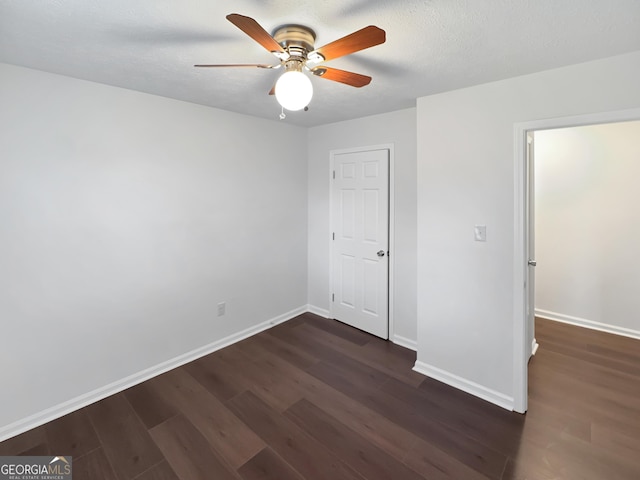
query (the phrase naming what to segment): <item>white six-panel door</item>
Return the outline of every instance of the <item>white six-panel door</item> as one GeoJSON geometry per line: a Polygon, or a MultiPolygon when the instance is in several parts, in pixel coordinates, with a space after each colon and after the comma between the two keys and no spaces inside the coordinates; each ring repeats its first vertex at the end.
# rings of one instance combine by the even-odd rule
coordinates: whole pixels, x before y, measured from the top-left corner
{"type": "Polygon", "coordinates": [[[388,322],[389,220],[389,149],[383,149],[333,154],[332,205],[332,302],[331,311],[333,318],[375,335],[387,339],[389,332],[388,322]]]}

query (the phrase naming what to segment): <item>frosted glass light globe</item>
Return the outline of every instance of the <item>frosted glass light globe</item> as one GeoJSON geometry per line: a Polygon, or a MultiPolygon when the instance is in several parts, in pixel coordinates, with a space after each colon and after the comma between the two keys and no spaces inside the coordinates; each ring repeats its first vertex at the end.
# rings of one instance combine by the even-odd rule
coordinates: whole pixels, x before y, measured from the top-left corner
{"type": "Polygon", "coordinates": [[[307,75],[299,71],[286,71],[277,81],[275,87],[275,95],[278,102],[282,107],[288,110],[295,111],[300,110],[309,105],[313,95],[313,89],[312,84],[307,75]]]}

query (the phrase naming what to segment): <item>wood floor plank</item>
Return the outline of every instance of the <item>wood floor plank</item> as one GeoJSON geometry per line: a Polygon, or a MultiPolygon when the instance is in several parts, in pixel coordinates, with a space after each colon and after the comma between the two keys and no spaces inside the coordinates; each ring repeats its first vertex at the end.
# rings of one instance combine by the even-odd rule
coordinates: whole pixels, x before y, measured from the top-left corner
{"type": "Polygon", "coordinates": [[[319,406],[353,430],[401,461],[409,450],[419,439],[415,435],[378,413],[339,391],[332,388],[314,378],[314,381],[306,381],[299,383],[305,392],[305,399],[319,406]]]}
{"type": "Polygon", "coordinates": [[[306,324],[315,328],[323,330],[328,333],[358,346],[363,346],[370,342],[374,337],[367,333],[347,325],[336,320],[330,320],[320,317],[313,319],[309,319],[306,324]]]}
{"type": "Polygon", "coordinates": [[[294,346],[319,360],[330,361],[333,359],[339,360],[348,357],[329,345],[324,344],[317,341],[318,337],[314,337],[314,330],[304,323],[295,327],[284,330],[272,329],[266,331],[267,334],[275,337],[290,345],[294,346]]]}
{"type": "Polygon", "coordinates": [[[253,346],[249,343],[241,342],[222,352],[216,352],[216,357],[232,369],[247,382],[249,388],[271,407],[279,411],[283,411],[291,405],[300,399],[299,393],[289,388],[289,383],[281,370],[271,363],[266,364],[252,355],[253,346]]]}
{"type": "Polygon", "coordinates": [[[453,409],[449,403],[444,403],[436,396],[429,395],[428,391],[413,388],[395,379],[391,379],[381,387],[381,391],[398,400],[398,408],[406,408],[416,412],[431,421],[446,424],[448,428],[459,431],[461,435],[466,436],[506,456],[516,454],[518,447],[512,440],[520,435],[524,424],[524,417],[478,399],[468,402],[467,408],[453,409]],[[468,407],[481,402],[486,403],[479,412],[468,407]],[[494,410],[490,416],[485,413],[488,409],[494,410]],[[515,424],[514,419],[520,421],[515,424]]]}
{"type": "Polygon", "coordinates": [[[569,412],[564,412],[552,406],[529,399],[529,410],[525,416],[525,424],[520,437],[529,437],[533,431],[532,426],[539,427],[538,430],[543,432],[548,438],[560,433],[571,436],[578,440],[586,442],[591,442],[592,436],[592,422],[588,419],[574,415],[569,412]]]}
{"type": "Polygon", "coordinates": [[[617,361],[626,363],[632,366],[640,363],[640,352],[634,351],[620,351],[617,346],[612,346],[587,343],[586,348],[587,352],[597,355],[601,358],[604,357],[613,359],[617,361]]]}
{"type": "Polygon", "coordinates": [[[179,478],[170,466],[167,461],[162,461],[162,462],[151,468],[139,476],[133,480],[180,480],[179,478]]]}
{"type": "Polygon", "coordinates": [[[574,480],[578,478],[582,480],[589,480],[583,477],[576,477],[574,471],[570,464],[558,464],[555,460],[552,465],[546,457],[544,461],[536,460],[534,461],[528,458],[517,460],[509,458],[501,480],[574,480]]]}
{"type": "Polygon", "coordinates": [[[406,454],[403,461],[408,466],[415,471],[421,474],[425,479],[432,480],[488,480],[488,477],[475,470],[451,455],[441,450],[435,446],[421,439],[419,439],[406,454]]]}
{"type": "Polygon", "coordinates": [[[150,433],[171,467],[181,480],[232,480],[240,478],[231,466],[214,451],[210,444],[197,428],[190,423],[183,415],[180,414],[151,429],[150,433]]]}
{"type": "Polygon", "coordinates": [[[176,415],[179,412],[173,406],[166,402],[161,388],[158,388],[158,383],[157,379],[152,379],[123,391],[125,396],[136,412],[138,416],[148,429],[157,425],[176,415]]]}
{"type": "Polygon", "coordinates": [[[546,380],[537,373],[532,373],[530,385],[530,401],[536,402],[547,405],[551,405],[558,410],[570,415],[577,415],[589,421],[614,425],[623,432],[628,431],[636,431],[640,429],[640,420],[638,416],[638,409],[629,404],[629,399],[624,400],[624,396],[616,397],[602,391],[595,394],[590,386],[577,386],[570,380],[561,381],[551,378],[546,380]]]}
{"type": "Polygon", "coordinates": [[[47,456],[52,454],[50,447],[48,443],[41,443],[27,450],[20,453],[20,456],[47,456]]]}
{"type": "Polygon", "coordinates": [[[302,345],[306,344],[312,344],[315,350],[314,352],[323,362],[350,372],[350,380],[355,384],[365,387],[376,387],[381,385],[391,377],[380,369],[369,365],[359,359],[339,351],[345,346],[339,339],[333,338],[329,340],[324,336],[325,332],[316,332],[313,328],[306,325],[302,325],[289,332],[295,342],[302,345]]]}
{"type": "Polygon", "coordinates": [[[536,369],[531,369],[530,376],[532,385],[536,385],[536,381],[545,384],[538,389],[553,390],[557,391],[561,388],[565,390],[571,390],[581,403],[588,403],[596,407],[601,408],[606,411],[608,406],[615,404],[619,407],[615,410],[623,417],[633,421],[634,418],[639,420],[635,424],[640,425],[640,403],[636,397],[631,395],[626,394],[617,389],[613,390],[591,383],[587,383],[549,367],[538,365],[536,369]]]}
{"type": "Polygon", "coordinates": [[[84,455],[78,459],[73,459],[72,465],[73,471],[73,476],[74,480],[118,480],[118,479],[103,449],[99,448],[84,455]]]}
{"type": "MultiPolygon", "coordinates": [[[[425,395],[432,401],[437,403],[442,406],[446,406],[449,410],[454,412],[461,411],[468,411],[478,416],[484,417],[494,425],[510,430],[513,434],[517,434],[521,429],[526,417],[522,415],[507,411],[488,402],[478,399],[477,397],[436,380],[425,376],[423,382],[418,386],[417,390],[421,396],[425,395]]],[[[394,384],[390,383],[384,386],[384,389],[388,391],[393,388],[394,384]]]]}
{"type": "MultiPolygon", "coordinates": [[[[510,456],[518,451],[520,439],[527,437],[552,438],[560,433],[570,435],[579,440],[591,441],[591,420],[579,418],[567,412],[562,412],[534,400],[530,401],[530,408],[527,416],[508,411],[487,402],[482,401],[454,388],[427,377],[417,390],[421,397],[425,397],[438,404],[441,409],[449,410],[449,413],[435,414],[444,422],[479,440],[492,448],[510,456]]],[[[407,402],[419,402],[418,398],[411,400],[412,392],[401,384],[390,382],[381,387],[384,391],[407,402]]]]}
{"type": "Polygon", "coordinates": [[[149,436],[148,432],[123,394],[121,393],[100,401],[90,406],[86,410],[107,457],[119,480],[128,480],[133,478],[159,462],[164,458],[149,436]]]}
{"type": "Polygon", "coordinates": [[[268,330],[268,332],[280,332],[288,330],[296,327],[302,324],[306,323],[311,319],[323,318],[312,313],[306,312],[292,319],[277,325],[268,330]]]}
{"type": "Polygon", "coordinates": [[[637,346],[638,340],[631,338],[579,327],[538,318],[536,322],[536,336],[540,343],[546,345],[546,350],[555,351],[569,357],[577,359],[590,365],[605,365],[618,371],[625,371],[633,375],[637,378],[640,370],[640,353],[637,346]]]}
{"type": "Polygon", "coordinates": [[[221,402],[209,392],[183,369],[176,369],[164,375],[158,379],[168,401],[198,428],[211,445],[234,469],[239,467],[265,447],[264,442],[242,422],[221,402]]]}
{"type": "Polygon", "coordinates": [[[362,361],[382,370],[389,375],[410,385],[416,387],[423,381],[424,376],[413,370],[416,360],[416,352],[387,341],[381,339],[375,338],[359,350],[359,356],[362,361]]]}
{"type": "Polygon", "coordinates": [[[269,448],[265,448],[239,469],[238,472],[244,480],[305,480],[302,476],[273,451],[269,448]]]}
{"type": "Polygon", "coordinates": [[[320,362],[308,370],[313,375],[360,402],[423,439],[457,458],[467,465],[490,478],[499,479],[503,472],[507,456],[483,444],[448,426],[424,417],[414,409],[404,407],[385,392],[353,385],[346,374],[338,368],[320,362]]]}
{"type": "Polygon", "coordinates": [[[582,328],[572,325],[545,319],[538,317],[535,320],[535,330],[536,338],[573,345],[600,345],[606,347],[610,347],[611,351],[622,352],[637,352],[638,348],[638,340],[633,338],[613,334],[586,328],[582,328]]]}
{"type": "Polygon", "coordinates": [[[599,386],[605,389],[611,389],[630,396],[640,396],[640,382],[635,377],[601,365],[591,365],[586,369],[583,361],[550,351],[545,348],[535,358],[531,366],[537,369],[542,366],[550,368],[559,373],[563,373],[579,380],[585,383],[599,386]]]}
{"type": "Polygon", "coordinates": [[[592,438],[591,443],[595,446],[608,450],[609,452],[622,454],[627,457],[640,459],[640,430],[630,434],[627,432],[622,432],[607,424],[596,422],[592,423],[592,438]]]}
{"type": "Polygon", "coordinates": [[[229,365],[218,357],[212,356],[207,356],[188,364],[183,367],[186,371],[210,392],[223,402],[250,388],[252,383],[237,374],[236,368],[229,368],[229,365]]]}
{"type": "Polygon", "coordinates": [[[41,426],[30,430],[0,443],[0,456],[8,456],[19,455],[40,445],[47,442],[47,439],[45,426],[41,426]]]}
{"type": "Polygon", "coordinates": [[[307,400],[302,400],[286,410],[285,415],[307,433],[321,443],[335,455],[358,472],[365,478],[369,480],[394,480],[398,478],[405,480],[418,480],[424,478],[412,470],[338,421],[307,400]]]}
{"type": "Polygon", "coordinates": [[[339,419],[350,428],[369,439],[373,443],[384,449],[397,458],[402,459],[410,447],[417,441],[417,437],[380,415],[300,369],[292,365],[286,360],[277,356],[263,347],[259,352],[257,345],[253,352],[256,356],[268,363],[276,365],[281,375],[282,388],[289,390],[294,390],[308,400],[322,406],[329,413],[339,419]]]}
{"type": "MultiPolygon", "coordinates": [[[[391,376],[414,386],[418,386],[424,377],[420,374],[412,370],[415,360],[415,353],[409,350],[378,338],[371,336],[370,341],[361,346],[354,345],[340,337],[334,335],[323,329],[316,328],[316,322],[307,322],[307,323],[285,332],[281,339],[296,345],[296,347],[312,353],[320,359],[330,363],[337,363],[343,365],[350,360],[366,366],[387,376],[391,376]]],[[[345,328],[351,328],[336,321],[332,321],[345,328]]]]}
{"type": "Polygon", "coordinates": [[[320,360],[294,345],[285,342],[274,336],[265,334],[248,339],[244,343],[256,345],[298,368],[304,370],[320,360]]]}
{"type": "Polygon", "coordinates": [[[45,426],[48,442],[54,446],[59,455],[72,456],[75,460],[87,453],[100,447],[100,442],[92,425],[85,409],[83,409],[64,416],[49,423],[45,426]]]}
{"type": "Polygon", "coordinates": [[[229,407],[248,425],[281,457],[305,478],[311,480],[323,480],[327,479],[338,480],[365,480],[361,476],[330,453],[326,448],[303,431],[292,422],[270,407],[250,391],[239,395],[228,402],[229,407]]]}
{"type": "Polygon", "coordinates": [[[617,357],[603,355],[599,353],[593,353],[587,350],[586,347],[577,347],[568,345],[563,342],[546,341],[544,344],[546,350],[555,352],[571,358],[577,359],[589,366],[597,366],[595,365],[605,366],[616,371],[623,372],[636,378],[640,378],[640,364],[618,359],[617,357]]]}
{"type": "Polygon", "coordinates": [[[532,474],[540,470],[539,465],[545,465],[544,471],[559,476],[563,475],[569,478],[578,478],[588,480],[599,480],[613,478],[620,480],[637,480],[640,464],[636,459],[624,458],[594,447],[590,443],[578,441],[565,435],[560,434],[548,439],[548,442],[532,441],[528,438],[521,439],[520,452],[514,460],[516,466],[526,465],[524,471],[532,474]]]}

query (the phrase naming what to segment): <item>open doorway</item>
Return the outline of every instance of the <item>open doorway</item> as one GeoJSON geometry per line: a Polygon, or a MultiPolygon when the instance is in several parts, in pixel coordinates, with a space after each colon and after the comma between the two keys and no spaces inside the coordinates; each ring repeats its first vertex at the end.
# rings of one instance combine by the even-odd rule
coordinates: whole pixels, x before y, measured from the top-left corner
{"type": "Polygon", "coordinates": [[[535,219],[536,257],[539,265],[536,272],[535,316],[640,339],[640,321],[637,316],[640,305],[637,288],[640,283],[640,258],[637,247],[640,236],[640,191],[637,180],[640,176],[640,120],[539,131],[535,133],[535,219]]]}
{"type": "Polygon", "coordinates": [[[515,213],[514,288],[514,410],[523,413],[527,411],[527,393],[528,389],[527,365],[535,344],[535,337],[532,324],[536,305],[535,300],[535,276],[532,272],[538,260],[535,256],[535,249],[534,183],[535,131],[545,131],[570,127],[636,121],[640,120],[640,109],[628,110],[528,122],[515,125],[515,182],[516,204],[515,213]]]}

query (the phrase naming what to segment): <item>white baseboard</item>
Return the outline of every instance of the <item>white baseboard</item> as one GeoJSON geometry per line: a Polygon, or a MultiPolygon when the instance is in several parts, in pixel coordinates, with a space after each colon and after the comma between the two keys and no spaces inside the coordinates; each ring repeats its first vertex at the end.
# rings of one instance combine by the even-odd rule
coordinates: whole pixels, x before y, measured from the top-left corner
{"type": "Polygon", "coordinates": [[[534,356],[536,353],[539,347],[539,345],[536,340],[535,337],[532,341],[531,356],[534,356]]]}
{"type": "Polygon", "coordinates": [[[420,361],[416,361],[413,370],[424,375],[435,379],[470,394],[478,397],[489,402],[511,411],[514,409],[514,400],[513,398],[491,389],[448,372],[420,361]]]}
{"type": "Polygon", "coordinates": [[[308,304],[306,310],[307,311],[325,318],[330,318],[330,313],[328,310],[321,308],[308,304]]]}
{"type": "Polygon", "coordinates": [[[0,442],[37,427],[110,396],[120,392],[147,380],[209,354],[275,326],[308,311],[307,305],[305,305],[224,338],[171,359],[89,392],[7,425],[0,428],[0,442]]]}
{"type": "Polygon", "coordinates": [[[603,323],[593,321],[549,311],[540,309],[535,309],[535,316],[550,320],[574,325],[604,332],[628,337],[636,339],[640,339],[640,331],[603,323]]]}
{"type": "Polygon", "coordinates": [[[391,341],[396,344],[405,348],[415,351],[417,351],[417,342],[414,340],[409,339],[398,335],[394,335],[391,341]]]}

